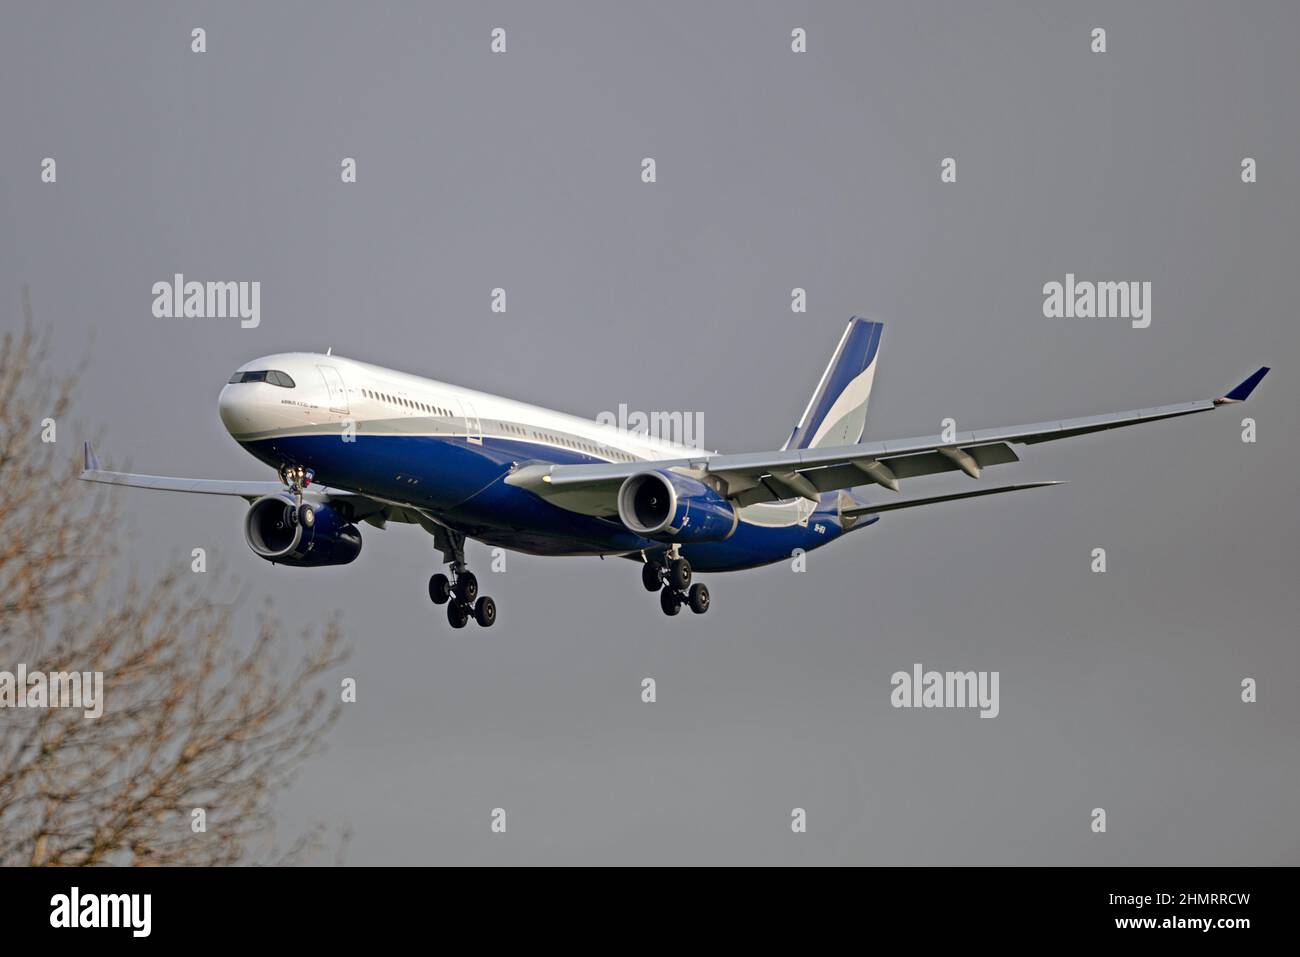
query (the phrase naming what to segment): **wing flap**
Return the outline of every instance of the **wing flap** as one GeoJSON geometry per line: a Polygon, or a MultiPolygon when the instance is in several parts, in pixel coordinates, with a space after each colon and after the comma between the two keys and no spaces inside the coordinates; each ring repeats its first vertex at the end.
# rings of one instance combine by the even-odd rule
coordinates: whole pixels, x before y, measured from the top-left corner
{"type": "MultiPolygon", "coordinates": [[[[936,450],[902,456],[882,458],[897,478],[902,479],[959,470],[961,466],[948,454],[936,450]]],[[[1007,443],[1002,442],[983,445],[964,447],[958,445],[953,447],[970,456],[979,468],[1011,463],[1019,461],[1019,457],[1007,443]]]]}
{"type": "MultiPolygon", "coordinates": [[[[960,466],[950,455],[937,451],[874,459],[855,459],[845,463],[811,468],[794,474],[807,480],[818,493],[859,486],[875,484],[888,488],[899,480],[960,470],[960,466]],[[880,472],[872,466],[884,465],[888,471],[880,472]]],[[[761,470],[742,473],[727,471],[719,472],[710,466],[708,473],[722,477],[727,484],[728,493],[740,506],[774,500],[771,493],[772,479],[761,470]]],[[[980,468],[1020,461],[1019,457],[1006,442],[963,449],[980,468]]],[[[804,492],[791,489],[784,497],[807,496],[804,492]]]]}

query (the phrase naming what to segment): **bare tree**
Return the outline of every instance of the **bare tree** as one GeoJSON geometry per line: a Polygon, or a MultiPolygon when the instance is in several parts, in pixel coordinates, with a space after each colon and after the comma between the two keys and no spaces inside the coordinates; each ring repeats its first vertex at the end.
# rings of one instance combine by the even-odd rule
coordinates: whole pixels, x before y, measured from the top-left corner
{"type": "Polygon", "coordinates": [[[296,647],[269,610],[261,612],[255,634],[240,640],[232,586],[213,574],[193,575],[188,565],[147,584],[127,580],[115,567],[118,534],[111,498],[76,479],[81,463],[60,430],[56,444],[40,439],[45,418],[60,424],[70,408],[78,373],[58,377],[49,370],[49,336],[37,332],[25,303],[24,326],[4,335],[0,361],[0,671],[13,673],[19,663],[47,672],[103,672],[104,708],[99,718],[87,718],[79,708],[0,708],[0,865],[235,864],[298,859],[314,845],[317,831],[301,836],[286,852],[275,849],[272,805],[339,715],[338,697],[327,693],[321,680],[345,658],[336,622],[303,633],[296,647]],[[195,830],[196,808],[206,815],[206,831],[195,830]]]}

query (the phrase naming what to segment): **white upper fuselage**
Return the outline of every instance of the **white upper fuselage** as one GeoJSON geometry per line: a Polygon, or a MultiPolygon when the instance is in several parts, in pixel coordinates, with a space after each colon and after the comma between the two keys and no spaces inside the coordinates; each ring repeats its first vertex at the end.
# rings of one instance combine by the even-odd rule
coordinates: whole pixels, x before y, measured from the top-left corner
{"type": "Polygon", "coordinates": [[[296,352],[263,356],[240,366],[236,372],[276,370],[287,374],[295,382],[292,388],[269,385],[249,390],[232,383],[223,388],[219,401],[220,419],[234,438],[243,439],[293,429],[346,428],[348,422],[390,421],[395,418],[430,419],[473,441],[502,430],[501,437],[568,449],[605,461],[628,461],[696,456],[707,453],[655,437],[479,391],[334,355],[296,352]]]}

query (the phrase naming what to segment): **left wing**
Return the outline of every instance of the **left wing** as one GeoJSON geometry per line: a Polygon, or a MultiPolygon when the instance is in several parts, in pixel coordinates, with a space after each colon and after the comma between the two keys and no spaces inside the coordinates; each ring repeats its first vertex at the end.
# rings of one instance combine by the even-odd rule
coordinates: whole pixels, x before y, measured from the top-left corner
{"type": "Polygon", "coordinates": [[[626,477],[649,470],[669,469],[696,477],[740,506],[801,497],[815,500],[823,492],[875,483],[898,492],[902,480],[923,475],[959,470],[976,479],[985,467],[1019,461],[1010,444],[1036,444],[1116,428],[1209,411],[1225,404],[1245,401],[1269,370],[1264,366],[1223,396],[1180,404],[1018,426],[959,433],[949,440],[934,436],[853,445],[741,454],[702,455],[677,459],[592,465],[533,465],[523,467],[505,478],[507,483],[523,487],[564,508],[593,515],[617,515],[617,491],[626,477]]]}

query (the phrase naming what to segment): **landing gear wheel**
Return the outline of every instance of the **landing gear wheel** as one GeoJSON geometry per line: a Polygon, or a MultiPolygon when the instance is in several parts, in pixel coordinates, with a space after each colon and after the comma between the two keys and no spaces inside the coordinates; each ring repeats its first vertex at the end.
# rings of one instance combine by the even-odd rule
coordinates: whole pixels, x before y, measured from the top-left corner
{"type": "Polygon", "coordinates": [[[310,528],[314,526],[315,516],[315,512],[309,504],[304,503],[297,508],[297,521],[305,528],[310,528]]]}
{"type": "Polygon", "coordinates": [[[446,604],[451,594],[451,588],[449,580],[445,574],[437,573],[430,578],[428,587],[430,599],[437,605],[446,604]]]}
{"type": "Polygon", "coordinates": [[[474,606],[473,613],[476,621],[482,627],[490,627],[495,623],[497,612],[494,600],[487,596],[480,596],[474,606]]]}
{"type": "Polygon", "coordinates": [[[702,583],[697,583],[690,587],[687,599],[692,611],[697,614],[704,614],[709,610],[710,596],[708,588],[702,583]]]}
{"type": "Polygon", "coordinates": [[[468,621],[469,614],[468,607],[464,604],[458,601],[453,601],[448,604],[447,616],[451,627],[457,629],[464,628],[468,621]]]}
{"type": "Polygon", "coordinates": [[[661,608],[666,615],[671,616],[677,615],[681,609],[681,599],[679,593],[669,587],[665,587],[660,593],[660,600],[661,608]]]}
{"type": "Polygon", "coordinates": [[[646,590],[650,592],[658,591],[662,585],[662,571],[661,566],[653,563],[645,563],[643,567],[641,575],[643,584],[646,590]]]}
{"type": "Polygon", "coordinates": [[[478,594],[478,584],[476,576],[470,571],[462,571],[458,575],[454,586],[454,590],[458,598],[467,605],[472,605],[478,594]]]}
{"type": "Polygon", "coordinates": [[[691,581],[692,572],[690,564],[685,558],[679,558],[672,561],[669,565],[669,582],[672,588],[680,592],[686,591],[691,581]]]}

